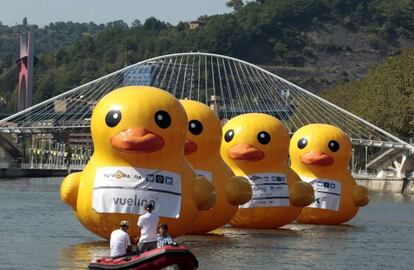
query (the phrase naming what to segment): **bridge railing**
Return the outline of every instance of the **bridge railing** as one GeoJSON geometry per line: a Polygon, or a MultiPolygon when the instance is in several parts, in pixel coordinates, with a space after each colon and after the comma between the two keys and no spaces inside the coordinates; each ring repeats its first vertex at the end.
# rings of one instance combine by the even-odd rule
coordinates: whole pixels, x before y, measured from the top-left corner
{"type": "Polygon", "coordinates": [[[403,176],[398,176],[396,171],[386,170],[385,170],[380,173],[376,174],[365,171],[352,172],[352,175],[354,179],[364,179],[373,180],[377,179],[382,180],[392,179],[393,180],[398,179],[402,179],[403,177],[412,178],[414,177],[414,173],[412,172],[405,172],[403,176]]]}
{"type": "MultiPolygon", "coordinates": [[[[62,165],[50,164],[36,164],[26,163],[10,164],[4,163],[6,164],[2,164],[6,167],[3,168],[12,168],[29,169],[50,170],[60,170],[77,171],[81,170],[84,168],[85,164],[72,164],[68,165],[66,164],[62,165]]],[[[2,165],[1,163],[0,162],[0,169],[2,165]]]]}

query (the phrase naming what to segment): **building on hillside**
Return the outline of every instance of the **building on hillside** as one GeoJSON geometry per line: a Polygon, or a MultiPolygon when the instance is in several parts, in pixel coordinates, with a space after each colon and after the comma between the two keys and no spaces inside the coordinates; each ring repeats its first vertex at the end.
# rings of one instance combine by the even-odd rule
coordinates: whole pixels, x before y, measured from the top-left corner
{"type": "Polygon", "coordinates": [[[188,22],[188,26],[190,30],[193,30],[205,25],[205,22],[204,21],[196,20],[197,21],[192,21],[188,22]]]}

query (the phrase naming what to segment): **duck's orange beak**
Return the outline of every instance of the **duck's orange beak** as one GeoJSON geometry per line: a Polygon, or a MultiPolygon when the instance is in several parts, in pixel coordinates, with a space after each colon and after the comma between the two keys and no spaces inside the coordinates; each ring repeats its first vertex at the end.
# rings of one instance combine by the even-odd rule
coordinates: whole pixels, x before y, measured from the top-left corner
{"type": "Polygon", "coordinates": [[[197,144],[193,141],[189,139],[186,139],[185,142],[185,146],[184,151],[185,155],[189,155],[195,152],[198,148],[197,144]]]}
{"type": "Polygon", "coordinates": [[[160,136],[150,131],[143,128],[129,128],[118,133],[113,136],[110,141],[112,147],[120,151],[126,152],[143,153],[150,153],[162,149],[164,145],[164,139],[160,136]]]}
{"type": "Polygon", "coordinates": [[[307,165],[311,165],[326,166],[330,165],[334,163],[334,158],[323,152],[319,151],[312,151],[301,155],[301,162],[307,165]]]}
{"type": "Polygon", "coordinates": [[[227,155],[232,159],[246,161],[258,161],[264,158],[265,154],[264,152],[248,144],[242,143],[240,143],[233,146],[227,151],[227,155]]]}

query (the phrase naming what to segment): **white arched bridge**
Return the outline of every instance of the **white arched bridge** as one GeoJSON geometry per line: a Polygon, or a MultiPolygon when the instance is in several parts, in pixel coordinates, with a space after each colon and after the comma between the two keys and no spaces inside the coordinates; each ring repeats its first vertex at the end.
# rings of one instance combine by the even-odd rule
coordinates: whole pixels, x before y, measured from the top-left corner
{"type": "MultiPolygon", "coordinates": [[[[260,112],[270,114],[280,119],[292,133],[304,125],[312,123],[328,123],[339,127],[349,135],[355,148],[362,148],[353,157],[352,166],[360,162],[359,169],[366,169],[370,167],[382,167],[387,168],[393,157],[405,155],[413,150],[413,146],[376,126],[298,86],[262,68],[235,58],[209,53],[191,52],[166,55],[146,60],[127,67],[63,93],[10,116],[0,121],[0,133],[41,138],[41,134],[54,134],[55,142],[60,141],[55,137],[66,138],[57,134],[71,134],[88,133],[91,113],[97,101],[107,93],[119,87],[131,85],[146,85],[158,87],[171,93],[180,99],[191,99],[200,101],[210,105],[222,119],[229,119],[239,114],[251,112],[260,112]]],[[[32,140],[32,152],[37,152],[33,149],[42,149],[32,140]]],[[[394,169],[402,164],[400,159],[394,169]]],[[[57,146],[50,146],[49,152],[57,146]]]]}

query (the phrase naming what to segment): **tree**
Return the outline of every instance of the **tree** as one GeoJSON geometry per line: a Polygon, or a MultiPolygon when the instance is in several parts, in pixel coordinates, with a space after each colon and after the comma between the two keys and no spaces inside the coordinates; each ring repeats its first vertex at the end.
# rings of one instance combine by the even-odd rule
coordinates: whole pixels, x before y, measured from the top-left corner
{"type": "Polygon", "coordinates": [[[159,20],[154,17],[149,17],[144,23],[143,27],[148,30],[156,31],[160,31],[166,29],[167,27],[167,25],[163,22],[159,20]]]}
{"type": "Polygon", "coordinates": [[[244,5],[243,0],[228,0],[226,4],[227,7],[232,8],[235,12],[239,12],[244,5]]]}
{"type": "Polygon", "coordinates": [[[140,20],[136,19],[132,22],[132,27],[141,27],[142,25],[140,20]]]}

